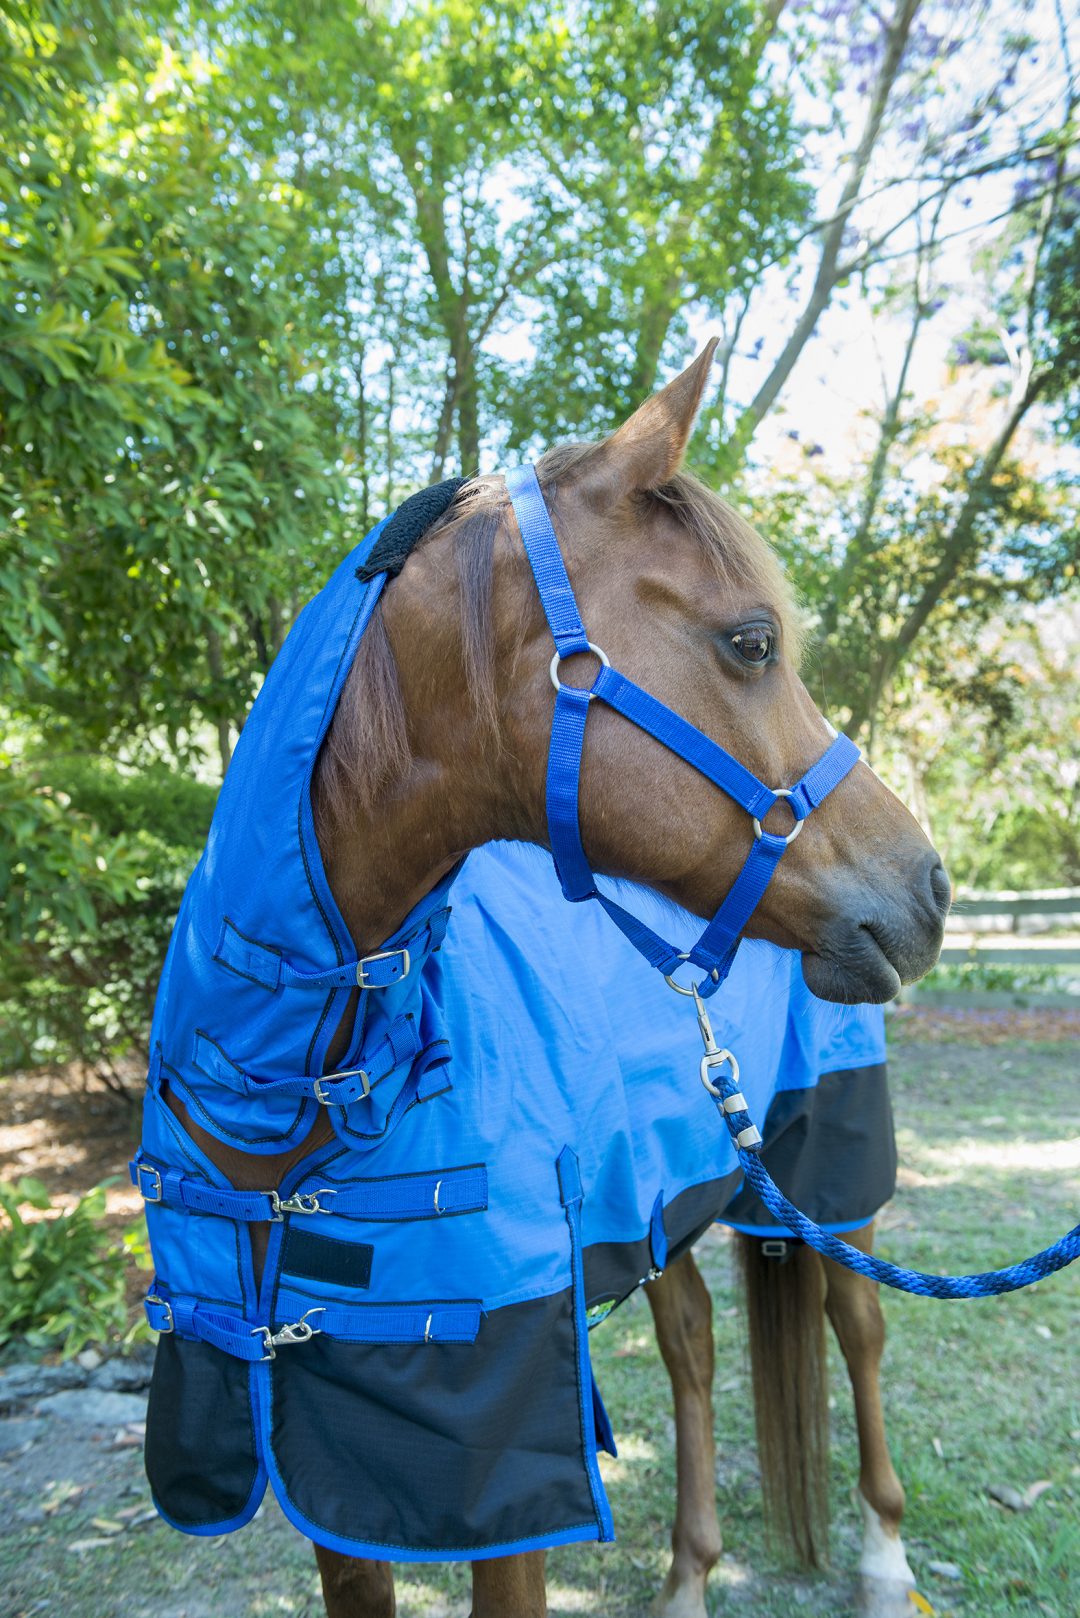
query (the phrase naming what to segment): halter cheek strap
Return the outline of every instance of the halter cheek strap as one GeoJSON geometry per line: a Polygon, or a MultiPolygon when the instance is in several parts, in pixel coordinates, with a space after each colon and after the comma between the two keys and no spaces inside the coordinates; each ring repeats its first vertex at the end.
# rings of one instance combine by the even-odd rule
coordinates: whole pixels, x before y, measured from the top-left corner
{"type": "Polygon", "coordinates": [[[550,674],[556,689],[546,786],[549,837],[562,892],[573,903],[594,897],[642,955],[669,978],[686,959],[705,970],[709,977],[700,987],[703,995],[712,994],[729,972],[743,930],[755,910],[782,855],[801,830],[802,822],[849,772],[861,755],[850,739],[840,735],[792,789],[769,789],[712,739],[610,666],[605,654],[588,640],[533,465],[510,471],[506,479],[517,522],[555,645],[550,674]],[[600,890],[582,847],[579,820],[579,794],[582,753],[589,705],[599,699],[697,770],[746,811],[753,823],[754,841],[736,881],[691,950],[682,953],[600,890]],[[601,660],[600,671],[590,689],[563,686],[557,675],[562,658],[589,651],[601,660]],[[764,831],[762,821],[780,797],[786,800],[796,823],[785,837],[764,831]]]}

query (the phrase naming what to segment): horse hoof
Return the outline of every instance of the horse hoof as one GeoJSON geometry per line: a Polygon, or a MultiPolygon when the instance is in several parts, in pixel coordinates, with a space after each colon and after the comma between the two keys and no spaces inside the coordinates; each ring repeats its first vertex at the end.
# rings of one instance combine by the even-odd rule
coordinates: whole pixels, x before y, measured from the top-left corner
{"type": "Polygon", "coordinates": [[[879,1578],[863,1575],[858,1579],[856,1609],[857,1618],[913,1618],[921,1610],[913,1600],[914,1587],[905,1581],[879,1578]]]}
{"type": "Polygon", "coordinates": [[[704,1597],[704,1580],[688,1584],[673,1585],[667,1582],[651,1604],[650,1612],[653,1618],[708,1618],[704,1597]]]}

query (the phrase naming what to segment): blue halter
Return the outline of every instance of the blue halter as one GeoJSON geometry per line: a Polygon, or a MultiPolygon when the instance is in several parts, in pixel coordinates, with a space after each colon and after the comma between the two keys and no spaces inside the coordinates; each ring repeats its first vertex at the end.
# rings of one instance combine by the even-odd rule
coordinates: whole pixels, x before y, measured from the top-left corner
{"type": "Polygon", "coordinates": [[[861,754],[847,737],[840,735],[793,788],[769,789],[713,740],[613,668],[602,650],[587,637],[533,465],[511,470],[506,480],[517,522],[555,645],[550,671],[556,694],[546,785],[548,829],[555,865],[564,896],[573,903],[595,897],[637,950],[669,979],[685,960],[703,968],[708,976],[698,987],[704,997],[712,994],[729,973],[742,932],[762,897],[779,860],[801,830],[802,822],[849,772],[861,754]],[[754,840],[740,873],[710,922],[689,951],[680,952],[600,890],[582,847],[578,808],[582,751],[589,705],[598,698],[691,765],[740,805],[752,819],[754,840]],[[559,663],[566,657],[590,651],[602,664],[591,688],[575,688],[559,682],[559,663]],[[785,799],[796,822],[785,837],[765,831],[761,822],[778,800],[785,799]]]}
{"type": "Polygon", "coordinates": [[[841,734],[792,789],[769,789],[711,739],[612,668],[602,650],[587,638],[533,466],[510,471],[506,479],[517,521],[555,644],[549,672],[556,689],[546,788],[549,837],[562,892],[573,902],[595,897],[639,952],[666,976],[672,987],[694,999],[704,1050],[699,1075],[725,1122],[748,1181],[778,1221],[819,1252],[858,1273],[906,1291],[944,1298],[982,1297],[1020,1289],[1080,1258],[1080,1225],[1033,1257],[1001,1270],[959,1277],[924,1274],[868,1255],[822,1230],[783,1196],[758,1157],[763,1142],[739,1086],[739,1065],[732,1052],[717,1045],[704,1003],[728,974],[742,933],[787,846],[795,839],[805,818],[849,772],[860,756],[857,747],[841,734]],[[598,697],[706,776],[752,816],[755,841],[737,878],[709,924],[689,952],[680,952],[599,890],[581,844],[578,809],[582,749],[589,704],[598,697]],[[563,658],[590,651],[602,665],[590,689],[562,686],[557,674],[563,658]],[[789,803],[796,825],[785,837],[765,832],[760,821],[781,797],[789,803]],[[684,990],[670,975],[685,960],[704,968],[708,978],[684,990]]]}

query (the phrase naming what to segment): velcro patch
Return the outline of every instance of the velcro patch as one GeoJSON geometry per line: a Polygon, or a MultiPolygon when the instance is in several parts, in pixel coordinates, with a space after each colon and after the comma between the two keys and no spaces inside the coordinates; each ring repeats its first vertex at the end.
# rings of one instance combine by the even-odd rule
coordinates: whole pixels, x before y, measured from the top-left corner
{"type": "Polygon", "coordinates": [[[293,1276],[358,1288],[369,1288],[374,1250],[371,1244],[350,1242],[315,1234],[290,1222],[283,1249],[282,1270],[293,1276]]]}

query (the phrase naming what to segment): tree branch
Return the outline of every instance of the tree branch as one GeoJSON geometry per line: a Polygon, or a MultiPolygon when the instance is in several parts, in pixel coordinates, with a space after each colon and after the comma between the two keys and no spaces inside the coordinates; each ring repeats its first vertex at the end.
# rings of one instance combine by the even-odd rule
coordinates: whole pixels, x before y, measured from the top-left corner
{"type": "Polygon", "coordinates": [[[922,0],[899,0],[887,33],[886,51],[874,89],[866,123],[854,155],[833,222],[823,234],[817,271],[809,298],[789,338],[770,373],[738,421],[734,438],[743,451],[760,423],[775,402],[841,279],[839,257],[846,220],[860,193],[874,149],[882,129],[889,100],[901,66],[915,16],[922,0]]]}

